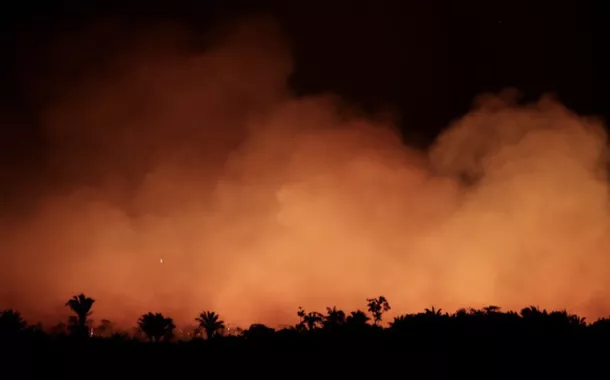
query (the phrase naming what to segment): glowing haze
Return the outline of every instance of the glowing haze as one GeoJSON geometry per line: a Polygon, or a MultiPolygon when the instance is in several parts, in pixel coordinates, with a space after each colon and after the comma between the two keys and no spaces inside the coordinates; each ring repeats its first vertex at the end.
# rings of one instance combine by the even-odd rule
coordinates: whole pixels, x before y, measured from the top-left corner
{"type": "MultiPolygon", "coordinates": [[[[367,297],[386,295],[396,312],[411,312],[434,305],[448,309],[493,304],[514,309],[534,303],[546,308],[565,308],[592,318],[608,313],[610,257],[606,137],[601,124],[574,114],[550,98],[528,105],[518,105],[510,92],[478,98],[471,112],[448,127],[428,152],[407,148],[385,118],[365,118],[333,96],[294,98],[286,82],[291,72],[291,51],[274,24],[261,19],[214,31],[198,51],[188,33],[170,27],[124,39],[123,45],[105,49],[104,60],[81,66],[75,80],[48,81],[54,95],[41,112],[47,146],[45,173],[31,173],[34,185],[6,184],[21,189],[29,208],[0,217],[2,254],[0,306],[20,308],[28,318],[53,318],[65,312],[64,302],[80,291],[96,299],[94,319],[106,318],[132,326],[142,313],[161,310],[180,322],[190,322],[202,309],[216,310],[230,323],[293,323],[298,305],[310,310],[333,304],[346,309],[363,308],[367,297]]],[[[49,65],[69,63],[85,45],[95,49],[106,36],[120,36],[121,30],[106,26],[52,45],[49,65]]]]}

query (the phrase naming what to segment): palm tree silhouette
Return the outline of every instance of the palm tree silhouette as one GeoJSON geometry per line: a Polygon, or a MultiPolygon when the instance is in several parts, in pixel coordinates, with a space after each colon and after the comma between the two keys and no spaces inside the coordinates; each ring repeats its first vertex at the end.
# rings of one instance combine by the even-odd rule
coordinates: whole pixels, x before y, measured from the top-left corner
{"type": "Polygon", "coordinates": [[[94,299],[87,297],[81,293],[80,295],[76,296],[66,302],[65,306],[68,306],[76,315],[76,320],[71,319],[73,330],[75,332],[78,334],[88,335],[87,318],[92,314],[91,309],[95,301],[94,299]]]}
{"type": "Polygon", "coordinates": [[[317,328],[323,323],[324,317],[321,313],[317,312],[311,312],[307,313],[301,306],[297,313],[301,320],[297,326],[297,330],[306,330],[311,331],[317,328]]]}
{"type": "Polygon", "coordinates": [[[206,332],[207,340],[211,339],[218,334],[225,328],[224,321],[220,320],[219,315],[214,312],[207,311],[201,313],[195,320],[199,322],[199,326],[206,332]]]}
{"type": "Polygon", "coordinates": [[[322,324],[324,317],[321,313],[317,312],[309,312],[304,318],[303,320],[309,331],[316,329],[317,328],[322,324]]]}
{"type": "Polygon", "coordinates": [[[435,309],[434,305],[433,307],[432,305],[431,309],[426,308],[424,311],[424,314],[429,317],[439,317],[443,316],[442,311],[442,309],[435,309]]]}
{"type": "Polygon", "coordinates": [[[147,314],[142,315],[138,321],[139,328],[148,338],[151,342],[158,342],[162,339],[166,341],[170,339],[173,335],[173,332],[175,328],[172,318],[166,318],[160,313],[154,313],[150,312],[147,314]]]}
{"type": "Polygon", "coordinates": [[[540,310],[538,306],[528,306],[530,307],[523,308],[521,311],[521,316],[525,319],[538,319],[544,317],[548,314],[546,310],[540,310]]]}

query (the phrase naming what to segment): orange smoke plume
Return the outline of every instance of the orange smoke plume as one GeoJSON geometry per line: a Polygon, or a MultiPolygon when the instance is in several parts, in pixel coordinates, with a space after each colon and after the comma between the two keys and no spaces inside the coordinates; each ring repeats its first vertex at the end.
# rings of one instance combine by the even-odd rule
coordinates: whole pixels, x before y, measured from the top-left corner
{"type": "MultiPolygon", "coordinates": [[[[530,105],[519,105],[514,94],[487,95],[478,99],[470,113],[450,125],[427,152],[404,146],[395,128],[381,118],[365,118],[333,95],[296,98],[286,84],[291,71],[290,49],[274,24],[261,19],[213,31],[202,50],[189,33],[171,28],[133,36],[103,53],[111,58],[78,67],[78,79],[50,81],[54,96],[45,106],[42,119],[48,148],[45,172],[33,174],[37,185],[24,192],[28,208],[0,218],[3,264],[0,269],[1,304],[22,309],[26,317],[46,319],[68,312],[62,306],[73,294],[82,292],[96,299],[94,318],[106,318],[132,326],[142,313],[161,310],[180,322],[190,322],[202,309],[213,309],[230,323],[293,323],[298,305],[320,310],[329,304],[348,309],[363,308],[366,298],[383,294],[392,302],[392,312],[412,312],[434,304],[447,309],[492,304],[514,309],[534,303],[546,308],[565,308],[593,318],[610,312],[604,302],[610,289],[608,242],[607,138],[599,122],[580,117],[548,97],[530,105]]],[[[51,47],[50,66],[71,61],[84,45],[91,47],[118,30],[107,26],[76,38],[64,39],[51,47]]]]}

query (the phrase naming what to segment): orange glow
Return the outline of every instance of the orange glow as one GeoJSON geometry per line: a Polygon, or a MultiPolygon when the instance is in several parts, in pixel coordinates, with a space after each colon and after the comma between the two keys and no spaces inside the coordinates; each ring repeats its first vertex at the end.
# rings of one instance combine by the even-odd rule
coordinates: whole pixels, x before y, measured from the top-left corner
{"type": "MultiPolygon", "coordinates": [[[[53,100],[46,105],[43,122],[49,146],[47,173],[36,173],[37,189],[24,192],[29,209],[0,218],[3,263],[0,267],[0,304],[21,309],[27,319],[54,320],[69,313],[62,305],[74,294],[82,292],[96,299],[93,316],[133,327],[139,315],[150,311],[166,313],[179,323],[190,323],[201,310],[214,310],[231,325],[294,323],[298,306],[321,311],[332,304],[345,309],[365,308],[366,298],[384,295],[392,304],[391,314],[416,311],[432,305],[448,310],[466,306],[500,305],[504,308],[519,308],[532,304],[548,308],[564,308],[591,318],[609,313],[610,268],[606,166],[607,140],[600,123],[577,116],[550,98],[528,106],[516,106],[510,93],[482,96],[470,113],[448,127],[428,152],[404,147],[392,125],[358,116],[333,95],[293,98],[286,83],[291,70],[290,51],[272,22],[253,20],[213,34],[207,51],[192,52],[186,33],[171,29],[132,38],[107,61],[84,73],[78,81],[58,85],[53,100]],[[472,185],[461,180],[465,175],[476,180],[472,185]]],[[[61,41],[53,50],[60,62],[99,34],[61,41]]]]}

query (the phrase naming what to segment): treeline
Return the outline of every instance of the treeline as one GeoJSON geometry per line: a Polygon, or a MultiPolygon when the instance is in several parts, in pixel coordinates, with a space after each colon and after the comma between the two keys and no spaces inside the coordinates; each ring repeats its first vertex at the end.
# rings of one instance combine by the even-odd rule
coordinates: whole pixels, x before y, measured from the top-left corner
{"type": "Polygon", "coordinates": [[[278,330],[261,324],[254,324],[245,329],[237,328],[229,329],[219,315],[212,311],[203,311],[193,320],[198,324],[191,330],[177,329],[173,319],[160,313],[148,313],[140,316],[133,334],[126,331],[116,331],[111,321],[103,320],[95,327],[90,318],[95,300],[81,294],[68,300],[65,305],[76,315],[70,317],[67,322],[46,330],[39,324],[28,324],[18,311],[10,309],[0,312],[0,335],[3,339],[22,338],[32,334],[83,339],[99,339],[142,340],[152,342],[174,342],[192,339],[206,340],[267,339],[276,336],[290,337],[319,335],[328,336],[364,335],[391,336],[412,339],[418,337],[490,337],[494,336],[517,337],[523,334],[545,336],[582,336],[586,335],[603,336],[610,335],[610,319],[602,318],[590,324],[583,318],[565,311],[549,311],[533,306],[524,308],[519,312],[501,310],[499,306],[490,306],[480,309],[460,309],[453,313],[448,313],[434,307],[418,313],[397,316],[384,327],[382,323],[384,314],[392,308],[384,296],[367,299],[366,311],[358,310],[347,313],[335,307],[327,307],[326,312],[308,311],[300,307],[297,312],[300,321],[295,325],[278,330]]]}
{"type": "Polygon", "coordinates": [[[488,378],[525,377],[564,377],[571,374],[581,378],[592,378],[608,372],[607,363],[610,350],[610,319],[603,318],[591,323],[576,315],[563,311],[548,311],[532,306],[524,308],[520,312],[504,311],[494,305],[479,309],[461,309],[451,314],[432,307],[419,313],[400,315],[388,321],[383,320],[391,306],[384,296],[368,299],[363,310],[347,312],[332,306],[321,312],[298,308],[299,323],[278,330],[261,324],[254,324],[245,329],[229,329],[218,313],[206,310],[193,318],[197,326],[182,336],[171,317],[152,312],[142,315],[137,321],[136,335],[113,330],[112,322],[103,320],[94,327],[90,319],[95,301],[81,293],[65,303],[74,313],[62,329],[47,331],[37,324],[28,324],[16,310],[5,310],[0,313],[0,369],[23,378],[37,378],[60,375],[64,378],[109,377],[166,377],[175,378],[190,377],[203,366],[207,374],[216,373],[214,368],[231,359],[234,364],[222,364],[222,376],[287,375],[287,371],[312,374],[327,373],[331,367],[346,377],[350,371],[354,376],[363,377],[365,373],[396,375],[396,371],[402,371],[402,377],[449,378],[459,374],[488,378]]]}

